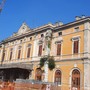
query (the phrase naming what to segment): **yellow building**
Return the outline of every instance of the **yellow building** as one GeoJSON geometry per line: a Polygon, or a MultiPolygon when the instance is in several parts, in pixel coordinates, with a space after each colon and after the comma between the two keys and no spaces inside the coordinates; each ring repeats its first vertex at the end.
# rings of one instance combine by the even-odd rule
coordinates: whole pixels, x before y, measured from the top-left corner
{"type": "Polygon", "coordinates": [[[68,24],[62,24],[64,23],[60,22],[53,24],[50,23],[33,29],[31,29],[25,24],[27,23],[23,23],[17,33],[15,33],[10,37],[0,42],[0,59],[1,63],[0,68],[0,78],[3,80],[8,81],[8,80],[12,81],[18,79],[16,78],[25,79],[32,79],[39,80],[45,82],[52,82],[61,87],[61,90],[90,90],[90,59],[89,55],[90,51],[90,17],[87,17],[83,16],[81,17],[76,17],[76,20],[72,22],[66,23],[68,24]],[[47,56],[49,55],[49,56],[53,56],[55,60],[55,67],[53,70],[49,70],[48,67],[48,62],[45,62],[44,66],[41,69],[39,64],[40,62],[40,58],[44,56],[48,57],[47,56]]]}

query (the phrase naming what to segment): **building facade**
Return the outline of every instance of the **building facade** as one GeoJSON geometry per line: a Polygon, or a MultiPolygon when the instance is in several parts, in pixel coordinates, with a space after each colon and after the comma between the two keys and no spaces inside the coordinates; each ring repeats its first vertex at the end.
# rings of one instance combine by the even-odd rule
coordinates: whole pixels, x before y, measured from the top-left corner
{"type": "Polygon", "coordinates": [[[61,87],[61,90],[75,90],[73,89],[80,90],[90,90],[90,17],[87,17],[84,16],[80,17],[76,17],[76,20],[72,22],[65,24],[64,24],[61,22],[60,22],[53,24],[50,23],[36,28],[35,29],[31,29],[25,24],[27,23],[23,23],[17,33],[15,33],[10,37],[0,42],[0,63],[1,61],[0,70],[0,78],[3,80],[8,81],[8,80],[12,81],[18,79],[16,78],[25,79],[31,79],[43,81],[48,82],[53,82],[57,85],[61,87]],[[48,64],[46,62],[42,68],[41,69],[39,64],[40,62],[40,58],[44,56],[49,56],[53,56],[55,60],[55,67],[53,70],[49,70],[48,68],[48,64]],[[49,48],[48,49],[48,44],[51,47],[49,48]]]}

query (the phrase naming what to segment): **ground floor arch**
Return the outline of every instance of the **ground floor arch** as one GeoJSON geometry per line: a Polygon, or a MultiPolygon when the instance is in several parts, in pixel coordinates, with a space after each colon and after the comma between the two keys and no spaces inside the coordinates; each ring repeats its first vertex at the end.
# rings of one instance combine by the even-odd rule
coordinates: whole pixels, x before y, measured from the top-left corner
{"type": "Polygon", "coordinates": [[[58,85],[61,85],[61,81],[62,75],[61,70],[57,69],[55,72],[54,79],[54,83],[58,85]]]}
{"type": "Polygon", "coordinates": [[[75,69],[72,70],[71,75],[71,90],[80,90],[80,80],[81,76],[80,78],[81,74],[80,76],[80,70],[75,68],[75,69]]]}
{"type": "Polygon", "coordinates": [[[42,79],[42,72],[41,68],[36,68],[35,75],[35,80],[39,80],[40,82],[42,79]]]}
{"type": "Polygon", "coordinates": [[[0,70],[0,79],[3,81],[8,81],[12,82],[16,80],[17,79],[28,79],[29,77],[29,73],[30,75],[31,70],[24,69],[18,68],[6,68],[8,69],[4,69],[0,70]]]}

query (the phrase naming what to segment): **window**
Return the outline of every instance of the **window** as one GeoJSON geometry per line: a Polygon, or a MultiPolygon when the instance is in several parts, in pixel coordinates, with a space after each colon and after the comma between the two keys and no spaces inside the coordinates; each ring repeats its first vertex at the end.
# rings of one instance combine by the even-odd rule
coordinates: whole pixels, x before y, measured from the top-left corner
{"type": "Polygon", "coordinates": [[[19,46],[18,51],[18,59],[20,59],[21,55],[21,46],[19,46]]]}
{"type": "Polygon", "coordinates": [[[72,43],[74,44],[73,47],[73,53],[75,54],[79,52],[79,40],[76,40],[72,43]]]}
{"type": "Polygon", "coordinates": [[[31,57],[30,56],[31,44],[28,44],[27,51],[27,58],[31,57]]]}
{"type": "Polygon", "coordinates": [[[75,27],[77,28],[74,28],[75,32],[78,32],[79,31],[79,27],[75,27]]]}
{"type": "Polygon", "coordinates": [[[2,61],[4,61],[5,60],[6,52],[4,49],[2,57],[2,61]]]}
{"type": "Polygon", "coordinates": [[[20,42],[21,44],[23,40],[20,40],[20,42]]]}
{"type": "Polygon", "coordinates": [[[59,31],[58,36],[61,36],[62,34],[62,32],[60,32],[59,31]]]}
{"type": "Polygon", "coordinates": [[[61,55],[61,43],[57,43],[57,55],[61,55]]]}
{"type": "Polygon", "coordinates": [[[10,54],[10,61],[12,58],[13,49],[11,47],[10,54]]]}
{"type": "Polygon", "coordinates": [[[56,70],[55,75],[55,81],[54,81],[57,85],[61,85],[61,71],[60,70],[56,70]]]}
{"type": "Polygon", "coordinates": [[[44,36],[44,34],[41,34],[41,38],[45,37],[44,36]]]}
{"type": "Polygon", "coordinates": [[[80,90],[80,74],[79,70],[75,69],[74,69],[72,73],[72,88],[75,87],[78,89],[76,90],[80,90]]]}
{"type": "Polygon", "coordinates": [[[30,37],[30,40],[32,40],[32,37],[30,37]]]}
{"type": "Polygon", "coordinates": [[[42,72],[41,68],[37,68],[36,71],[36,75],[35,79],[41,81],[42,79],[42,72]]]}
{"type": "Polygon", "coordinates": [[[42,54],[42,45],[39,45],[38,57],[39,56],[43,55],[42,54]]]}

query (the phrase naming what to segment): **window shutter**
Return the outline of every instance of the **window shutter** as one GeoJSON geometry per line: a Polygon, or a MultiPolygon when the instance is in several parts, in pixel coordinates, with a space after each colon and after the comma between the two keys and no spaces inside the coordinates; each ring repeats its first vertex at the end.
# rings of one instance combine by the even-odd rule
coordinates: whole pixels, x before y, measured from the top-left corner
{"type": "Polygon", "coordinates": [[[3,54],[2,60],[6,59],[5,58],[5,51],[3,54]]]}
{"type": "Polygon", "coordinates": [[[12,58],[12,50],[10,53],[10,61],[12,58]]]}
{"type": "Polygon", "coordinates": [[[60,43],[58,44],[57,45],[57,55],[61,55],[61,43],[60,43]]]}
{"type": "Polygon", "coordinates": [[[30,55],[30,47],[28,49],[27,56],[29,59],[30,55]]]}
{"type": "Polygon", "coordinates": [[[18,52],[18,59],[20,59],[21,51],[20,49],[18,52]]]}
{"type": "Polygon", "coordinates": [[[78,47],[79,41],[77,40],[78,41],[74,41],[74,53],[78,53],[78,47]]]}
{"type": "Polygon", "coordinates": [[[39,50],[38,55],[41,56],[42,54],[42,45],[39,45],[39,50]]]}

